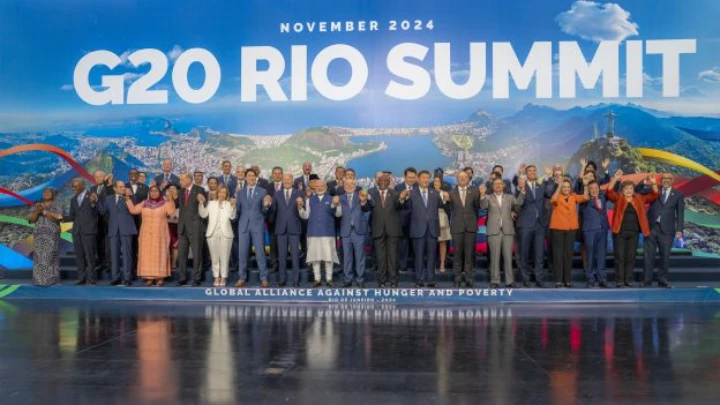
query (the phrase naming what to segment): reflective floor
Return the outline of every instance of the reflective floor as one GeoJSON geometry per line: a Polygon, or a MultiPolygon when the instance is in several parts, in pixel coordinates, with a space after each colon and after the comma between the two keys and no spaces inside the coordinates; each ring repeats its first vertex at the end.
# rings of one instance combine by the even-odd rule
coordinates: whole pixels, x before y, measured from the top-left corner
{"type": "Polygon", "coordinates": [[[301,306],[263,306],[131,303],[0,302],[0,404],[293,404],[574,404],[717,404],[720,400],[720,305],[537,306],[455,307],[432,308],[373,305],[301,306]]]}

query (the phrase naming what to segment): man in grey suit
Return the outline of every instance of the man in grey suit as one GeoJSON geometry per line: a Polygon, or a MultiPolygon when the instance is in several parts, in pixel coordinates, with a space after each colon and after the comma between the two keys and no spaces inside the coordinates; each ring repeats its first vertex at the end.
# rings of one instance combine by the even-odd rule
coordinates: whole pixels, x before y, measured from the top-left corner
{"type": "Polygon", "coordinates": [[[660,197],[651,204],[647,214],[652,234],[644,239],[644,281],[642,286],[651,287],[655,262],[656,250],[660,252],[660,265],[658,271],[658,283],[660,287],[672,288],[668,281],[669,265],[669,259],[673,241],[682,237],[684,222],[684,196],[680,191],[672,188],[674,177],[671,173],[662,173],[661,178],[661,186],[660,197]]]}
{"type": "Polygon", "coordinates": [[[193,286],[197,287],[201,285],[203,258],[203,249],[205,241],[204,232],[203,221],[199,214],[199,206],[198,195],[202,195],[207,198],[204,188],[193,184],[192,176],[188,173],[184,173],[179,177],[181,188],[178,200],[179,215],[178,222],[178,234],[179,238],[178,253],[179,280],[177,285],[182,286],[187,283],[187,265],[189,257],[189,250],[192,249],[193,257],[193,286]]]}
{"type": "Polygon", "coordinates": [[[464,281],[465,286],[471,288],[474,284],[475,241],[478,228],[477,219],[477,212],[480,207],[480,197],[478,189],[470,187],[470,177],[464,170],[457,174],[457,185],[450,193],[449,207],[451,211],[450,228],[453,239],[454,252],[453,261],[454,287],[459,288],[464,281]]]}
{"type": "Polygon", "coordinates": [[[384,174],[378,178],[376,188],[370,189],[368,193],[374,204],[371,214],[371,236],[374,242],[375,258],[379,272],[378,287],[383,288],[389,280],[391,288],[398,288],[397,276],[398,272],[398,240],[403,234],[399,211],[403,209],[398,199],[398,192],[389,188],[390,182],[390,175],[384,174]]]}
{"type": "Polygon", "coordinates": [[[111,285],[119,285],[130,286],[132,277],[132,244],[133,236],[138,234],[133,217],[130,213],[127,206],[126,201],[131,200],[132,195],[132,191],[126,187],[124,181],[116,181],[114,187],[114,195],[108,195],[99,207],[100,213],[108,217],[108,235],[111,251],[111,260],[112,280],[111,285]],[[120,263],[121,254],[122,256],[122,280],[121,282],[120,263]]]}
{"type": "Polygon", "coordinates": [[[518,189],[519,193],[517,197],[504,193],[505,184],[502,178],[496,178],[492,183],[493,194],[486,195],[487,188],[484,184],[479,187],[481,208],[488,211],[487,222],[487,234],[490,257],[491,288],[498,288],[500,281],[500,261],[501,253],[504,263],[506,284],[507,288],[515,288],[512,262],[512,251],[515,232],[515,227],[512,212],[520,208],[524,203],[526,179],[522,178],[518,180],[518,189]]]}

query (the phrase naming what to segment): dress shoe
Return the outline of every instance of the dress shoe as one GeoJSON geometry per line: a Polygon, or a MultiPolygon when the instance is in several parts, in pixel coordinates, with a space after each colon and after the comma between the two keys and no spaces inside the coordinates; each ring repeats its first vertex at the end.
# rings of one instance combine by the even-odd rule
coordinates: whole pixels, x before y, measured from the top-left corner
{"type": "Polygon", "coordinates": [[[91,286],[95,286],[97,285],[97,281],[91,281],[86,285],[91,286]]]}
{"type": "Polygon", "coordinates": [[[599,283],[599,287],[602,288],[608,288],[608,286],[607,282],[603,281],[599,283]]]}
{"type": "Polygon", "coordinates": [[[293,282],[292,287],[296,288],[300,287],[300,284],[298,283],[294,283],[293,282]]]}
{"type": "Polygon", "coordinates": [[[286,286],[286,282],[278,282],[277,284],[276,282],[276,287],[284,287],[286,286]]]}
{"type": "Polygon", "coordinates": [[[111,286],[117,286],[121,284],[121,281],[119,280],[115,280],[110,283],[111,286]]]}
{"type": "Polygon", "coordinates": [[[269,282],[267,280],[263,280],[261,283],[261,287],[264,288],[268,288],[269,286],[269,282]]]}
{"type": "Polygon", "coordinates": [[[331,281],[327,281],[325,285],[327,286],[325,287],[329,287],[329,288],[334,286],[333,282],[331,281]]]}
{"type": "Polygon", "coordinates": [[[544,283],[540,282],[537,282],[536,285],[537,288],[545,288],[545,287],[544,283]]]}
{"type": "Polygon", "coordinates": [[[352,287],[352,283],[350,282],[344,282],[343,284],[343,288],[348,288],[352,287]]]}
{"type": "Polygon", "coordinates": [[[474,283],[466,283],[465,286],[465,288],[474,288],[474,283]]]}
{"type": "Polygon", "coordinates": [[[78,286],[80,285],[84,285],[86,284],[85,280],[79,280],[75,282],[74,285],[78,286]]]}
{"type": "Polygon", "coordinates": [[[365,283],[363,282],[357,283],[357,288],[364,289],[365,287],[365,283]]]}
{"type": "Polygon", "coordinates": [[[434,282],[429,283],[427,284],[427,288],[436,288],[436,283],[434,282]]]}
{"type": "Polygon", "coordinates": [[[632,283],[626,282],[624,283],[625,287],[629,287],[631,288],[635,286],[632,283]]]}
{"type": "Polygon", "coordinates": [[[176,286],[181,287],[186,285],[187,283],[187,281],[181,280],[176,283],[176,286]]]}
{"type": "Polygon", "coordinates": [[[192,287],[200,287],[202,284],[202,282],[198,280],[192,283],[192,287]]]}
{"type": "Polygon", "coordinates": [[[461,287],[461,284],[459,282],[455,282],[453,285],[453,288],[458,289],[462,288],[461,287]]]}
{"type": "Polygon", "coordinates": [[[673,288],[673,287],[670,283],[666,282],[659,282],[659,287],[669,289],[673,288]]]}
{"type": "Polygon", "coordinates": [[[587,282],[585,287],[590,289],[595,287],[595,286],[594,282],[587,282]]]}
{"type": "Polygon", "coordinates": [[[123,284],[125,287],[130,287],[132,286],[132,282],[130,281],[124,281],[123,284]]]}
{"type": "Polygon", "coordinates": [[[499,288],[499,284],[497,283],[492,283],[491,285],[490,283],[490,287],[491,289],[495,289],[499,288]]]}
{"type": "Polygon", "coordinates": [[[396,283],[392,283],[391,286],[391,288],[398,288],[398,284],[396,283]]]}
{"type": "Polygon", "coordinates": [[[561,283],[555,283],[555,288],[562,288],[563,286],[563,284],[561,283]]]}
{"type": "Polygon", "coordinates": [[[625,286],[625,284],[623,283],[616,283],[616,288],[624,288],[625,286]]]}
{"type": "Polygon", "coordinates": [[[415,283],[415,288],[424,288],[424,284],[420,283],[415,283]]]}
{"type": "Polygon", "coordinates": [[[566,283],[563,285],[567,288],[571,288],[573,287],[572,283],[566,283]]]}
{"type": "Polygon", "coordinates": [[[513,289],[513,288],[517,288],[515,283],[509,283],[511,284],[506,284],[506,288],[513,289]]]}
{"type": "Polygon", "coordinates": [[[235,285],[235,287],[241,288],[246,286],[246,282],[243,280],[238,280],[235,285]]]}
{"type": "Polygon", "coordinates": [[[386,288],[386,285],[383,283],[379,283],[378,286],[378,288],[386,288]]]}
{"type": "Polygon", "coordinates": [[[640,287],[652,287],[652,282],[650,281],[645,281],[638,285],[640,287]]]}
{"type": "Polygon", "coordinates": [[[315,287],[320,287],[322,286],[322,282],[320,281],[315,281],[314,286],[315,287]]]}
{"type": "Polygon", "coordinates": [[[523,284],[523,287],[527,288],[531,288],[531,283],[529,281],[525,281],[523,284]]]}

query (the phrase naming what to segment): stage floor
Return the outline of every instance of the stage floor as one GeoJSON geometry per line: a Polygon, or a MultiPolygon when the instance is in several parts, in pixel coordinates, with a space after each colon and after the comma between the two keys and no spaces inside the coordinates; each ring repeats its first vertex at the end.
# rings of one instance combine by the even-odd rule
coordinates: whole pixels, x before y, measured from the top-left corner
{"type": "Polygon", "coordinates": [[[720,302],[720,283],[676,283],[674,289],[656,288],[613,288],[585,288],[583,283],[570,289],[564,288],[557,289],[549,282],[546,288],[503,288],[491,289],[485,284],[470,288],[455,289],[444,286],[440,288],[414,288],[412,283],[401,284],[401,288],[314,288],[309,286],[298,288],[246,288],[202,286],[198,287],[145,287],[139,281],[132,287],[109,286],[107,282],[92,286],[75,286],[70,282],[50,287],[38,287],[16,281],[11,284],[0,284],[0,300],[12,301],[27,300],[55,300],[70,301],[81,300],[104,301],[166,301],[284,303],[350,303],[403,304],[453,304],[478,305],[506,303],[605,303],[720,302]]]}
{"type": "Polygon", "coordinates": [[[210,303],[0,301],[0,403],[7,404],[300,404],[561,404],[716,404],[720,394],[720,304],[545,305],[429,306],[389,304],[269,305],[210,303]]]}

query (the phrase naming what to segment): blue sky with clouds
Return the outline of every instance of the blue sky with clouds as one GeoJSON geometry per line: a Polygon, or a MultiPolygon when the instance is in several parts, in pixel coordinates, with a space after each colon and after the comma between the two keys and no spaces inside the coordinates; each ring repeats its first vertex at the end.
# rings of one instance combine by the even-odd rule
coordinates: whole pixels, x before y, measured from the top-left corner
{"type": "MultiPolygon", "coordinates": [[[[585,91],[579,100],[534,100],[534,86],[527,92],[513,91],[510,101],[492,100],[489,88],[471,100],[449,100],[433,88],[425,98],[411,102],[388,99],[383,93],[390,76],[384,65],[388,50],[400,42],[414,42],[429,46],[434,42],[451,42],[455,78],[467,78],[468,42],[509,41],[522,59],[534,41],[552,41],[556,53],[558,40],[577,40],[588,57],[594,52],[598,40],[697,38],[697,54],[682,57],[681,74],[682,97],[678,99],[659,99],[660,56],[645,56],[646,98],[633,101],[684,114],[712,114],[720,94],[720,2],[713,0],[678,1],[674,0],[639,0],[610,2],[574,0],[532,1],[525,0],[395,1],[380,0],[344,1],[330,0],[181,1],[6,0],[0,6],[0,117],[4,122],[0,130],[43,122],[67,121],[156,114],[207,114],[221,111],[274,118],[298,113],[322,124],[415,125],[449,122],[463,118],[478,107],[499,113],[510,112],[531,101],[564,107],[598,102],[598,91],[585,91]],[[155,48],[167,53],[171,61],[185,48],[204,47],[216,56],[222,69],[221,88],[211,101],[201,105],[189,105],[171,94],[169,106],[88,106],[79,99],[72,86],[73,71],[78,60],[90,50],[107,49],[120,55],[139,48],[155,48]],[[368,62],[371,75],[363,93],[345,103],[326,100],[311,90],[307,103],[270,103],[265,96],[256,104],[239,104],[240,49],[244,46],[267,45],[278,47],[289,60],[290,45],[307,44],[311,57],[324,47],[342,42],[361,50],[368,62]],[[280,34],[280,22],[340,20],[378,20],[381,32],[280,34]],[[421,32],[388,32],[385,28],[390,19],[433,20],[435,30],[421,32]]],[[[123,66],[113,72],[126,74],[128,84],[148,69],[123,66]]],[[[342,80],[347,73],[341,64],[332,64],[331,79],[342,80]]],[[[190,73],[190,82],[198,85],[204,75],[195,67],[190,73]]],[[[94,70],[90,82],[98,85],[102,74],[112,73],[100,68],[94,70]]],[[[158,87],[170,89],[170,73],[158,87]]],[[[423,65],[432,70],[431,52],[423,65]]],[[[557,97],[557,81],[552,90],[557,97]]]]}

